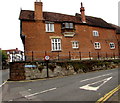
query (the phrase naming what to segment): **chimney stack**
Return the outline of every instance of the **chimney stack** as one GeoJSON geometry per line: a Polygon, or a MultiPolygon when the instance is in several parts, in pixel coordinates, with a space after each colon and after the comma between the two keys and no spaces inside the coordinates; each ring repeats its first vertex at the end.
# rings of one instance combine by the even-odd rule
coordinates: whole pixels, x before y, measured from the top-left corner
{"type": "Polygon", "coordinates": [[[85,10],[84,6],[83,8],[83,3],[81,1],[81,9],[80,7],[81,17],[82,23],[86,23],[85,10]]]}
{"type": "Polygon", "coordinates": [[[34,5],[35,9],[34,14],[34,19],[37,20],[43,20],[43,13],[42,9],[43,3],[42,4],[41,0],[36,0],[35,4],[34,2],[35,7],[34,5]]]}

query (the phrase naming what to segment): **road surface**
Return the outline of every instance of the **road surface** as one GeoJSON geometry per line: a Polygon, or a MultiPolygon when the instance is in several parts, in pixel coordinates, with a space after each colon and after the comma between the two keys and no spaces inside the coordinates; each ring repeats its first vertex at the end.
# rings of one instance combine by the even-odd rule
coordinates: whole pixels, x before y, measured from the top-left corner
{"type": "Polygon", "coordinates": [[[4,69],[6,70],[0,70],[0,88],[2,84],[3,85],[9,78],[9,69],[4,69]]]}
{"type": "Polygon", "coordinates": [[[105,70],[94,72],[92,72],[74,75],[60,78],[49,79],[43,80],[39,80],[24,82],[7,82],[2,88],[3,93],[2,97],[3,101],[80,101],[84,102],[87,101],[91,101],[95,102],[96,101],[115,88],[119,85],[118,78],[118,72],[120,69],[120,68],[116,68],[118,69],[106,70],[105,70]]]}

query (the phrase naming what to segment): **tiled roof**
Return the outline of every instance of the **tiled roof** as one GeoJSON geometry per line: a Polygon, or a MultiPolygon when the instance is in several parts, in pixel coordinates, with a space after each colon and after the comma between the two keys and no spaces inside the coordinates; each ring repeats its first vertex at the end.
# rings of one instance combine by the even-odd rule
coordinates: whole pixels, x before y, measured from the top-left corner
{"type": "Polygon", "coordinates": [[[21,51],[22,50],[18,50],[18,48],[14,49],[3,50],[10,53],[16,52],[16,53],[21,51]]]}
{"type": "MultiPolygon", "coordinates": [[[[81,19],[81,15],[80,14],[76,14],[76,16],[69,15],[57,13],[49,12],[43,12],[43,17],[45,21],[60,22],[66,22],[64,21],[69,22],[84,24],[92,26],[94,26],[106,28],[115,29],[115,28],[105,21],[103,19],[89,16],[86,16],[86,23],[82,23],[81,19]]],[[[19,19],[22,20],[34,20],[34,11],[25,10],[21,10],[20,16],[19,19]]]]}
{"type": "Polygon", "coordinates": [[[111,24],[115,29],[116,27],[116,33],[119,34],[120,34],[120,26],[119,26],[112,24],[111,24]]]}
{"type": "Polygon", "coordinates": [[[21,10],[19,19],[24,20],[34,20],[34,11],[25,10],[21,10]]]}

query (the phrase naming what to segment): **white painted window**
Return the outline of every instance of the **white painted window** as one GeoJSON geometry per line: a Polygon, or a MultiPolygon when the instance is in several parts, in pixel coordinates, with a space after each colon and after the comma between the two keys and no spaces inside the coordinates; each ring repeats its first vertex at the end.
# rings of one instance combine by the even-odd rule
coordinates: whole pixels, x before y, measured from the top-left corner
{"type": "Polygon", "coordinates": [[[65,29],[63,28],[72,29],[74,28],[74,24],[73,23],[69,23],[65,22],[67,23],[62,23],[62,28],[65,29]]]}
{"type": "Polygon", "coordinates": [[[95,42],[94,44],[94,48],[97,49],[101,49],[101,44],[99,42],[95,42]]]}
{"type": "Polygon", "coordinates": [[[73,23],[71,23],[69,24],[70,28],[74,28],[73,25],[73,23]]]}
{"type": "Polygon", "coordinates": [[[57,51],[61,50],[61,39],[51,39],[52,47],[52,51],[57,51]]]}
{"type": "Polygon", "coordinates": [[[69,23],[65,23],[65,28],[69,28],[69,23]]]}
{"type": "Polygon", "coordinates": [[[115,49],[115,45],[112,41],[110,44],[109,42],[110,48],[111,49],[115,49]]]}
{"type": "Polygon", "coordinates": [[[95,31],[93,31],[93,36],[99,36],[99,35],[98,31],[93,30],[95,31]]]}
{"type": "Polygon", "coordinates": [[[46,23],[46,32],[54,32],[54,24],[52,23],[46,23]]]}
{"type": "Polygon", "coordinates": [[[77,41],[73,41],[72,44],[72,48],[75,49],[79,48],[79,42],[77,41]]]}

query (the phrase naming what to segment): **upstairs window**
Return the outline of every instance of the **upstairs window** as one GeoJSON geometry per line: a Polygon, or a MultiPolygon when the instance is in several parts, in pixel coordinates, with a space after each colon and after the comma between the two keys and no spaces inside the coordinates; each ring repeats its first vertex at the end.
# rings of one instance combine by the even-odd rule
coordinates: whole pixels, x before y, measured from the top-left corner
{"type": "Polygon", "coordinates": [[[78,49],[79,47],[79,42],[77,41],[73,41],[72,44],[72,48],[74,49],[78,49]]]}
{"type": "Polygon", "coordinates": [[[112,41],[109,45],[110,45],[110,49],[115,49],[115,45],[112,41]]]}
{"type": "Polygon", "coordinates": [[[61,49],[61,39],[51,39],[52,47],[52,51],[60,51],[61,49]]]}
{"type": "Polygon", "coordinates": [[[94,48],[97,49],[101,49],[101,44],[99,42],[95,42],[94,44],[94,48]]]}
{"type": "Polygon", "coordinates": [[[52,23],[46,23],[46,32],[54,32],[54,24],[52,23]]]}
{"type": "Polygon", "coordinates": [[[95,31],[93,31],[93,36],[99,36],[99,35],[98,31],[93,30],[95,31]]]}
{"type": "Polygon", "coordinates": [[[66,29],[65,28],[69,29],[73,29],[74,27],[73,23],[62,23],[62,29],[66,29]]]}

